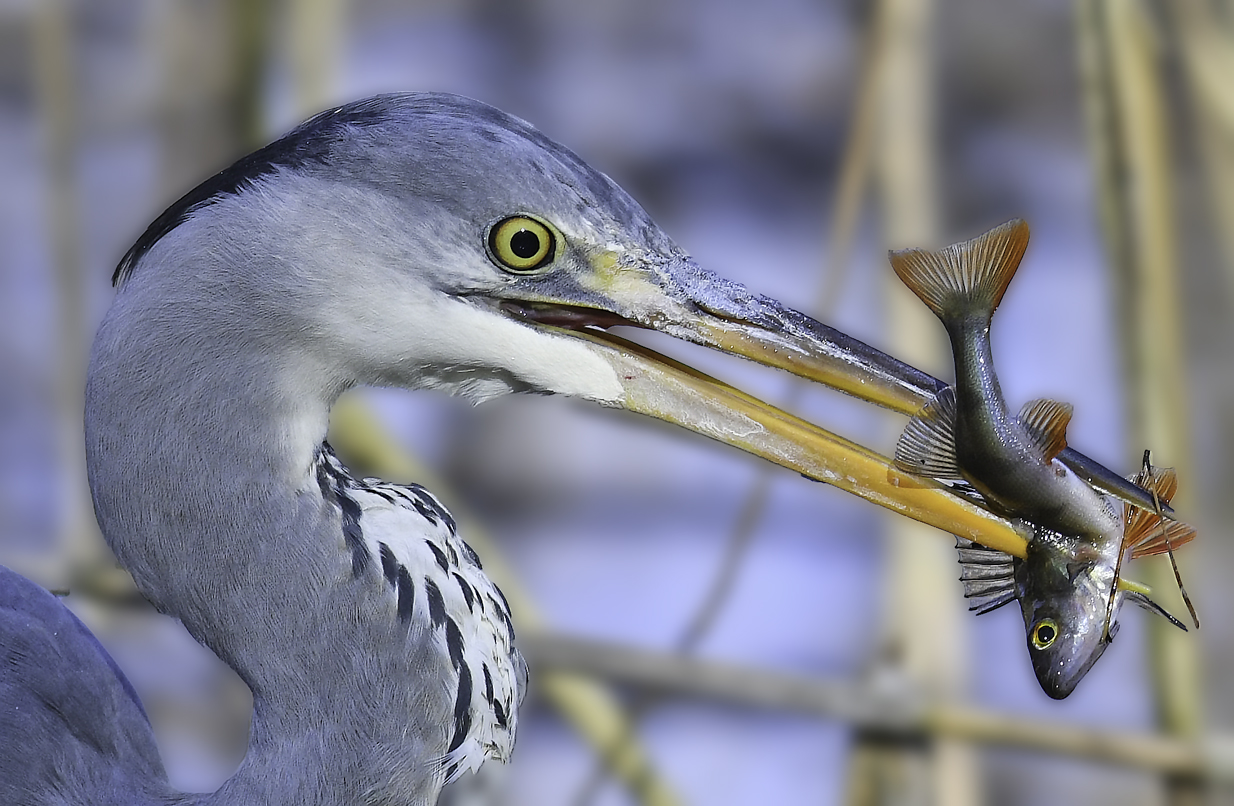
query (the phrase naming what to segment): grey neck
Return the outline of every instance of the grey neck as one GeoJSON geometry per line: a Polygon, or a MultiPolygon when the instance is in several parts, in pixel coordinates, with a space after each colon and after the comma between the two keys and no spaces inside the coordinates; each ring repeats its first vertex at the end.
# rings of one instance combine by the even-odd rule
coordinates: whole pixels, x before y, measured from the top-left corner
{"type": "Polygon", "coordinates": [[[216,794],[169,796],[176,803],[345,804],[432,804],[441,781],[427,762],[445,752],[451,700],[430,686],[419,687],[413,675],[428,675],[426,636],[383,617],[381,578],[353,577],[337,508],[325,501],[310,471],[326,430],[329,407],[349,383],[342,373],[313,363],[303,352],[279,341],[259,305],[246,314],[243,294],[189,279],[184,271],[148,266],[121,290],[95,341],[86,395],[87,465],[97,516],[104,535],[143,593],[160,609],[180,619],[192,635],[237,671],[253,691],[255,712],[249,750],[241,769],[216,794]]]}

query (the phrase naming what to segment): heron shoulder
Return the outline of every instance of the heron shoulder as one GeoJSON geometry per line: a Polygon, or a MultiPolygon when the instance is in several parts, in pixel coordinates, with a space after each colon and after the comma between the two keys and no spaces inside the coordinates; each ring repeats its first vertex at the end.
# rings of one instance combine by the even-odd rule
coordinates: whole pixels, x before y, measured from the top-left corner
{"type": "Polygon", "coordinates": [[[38,798],[61,790],[66,783],[92,787],[84,792],[93,804],[132,803],[135,783],[167,782],[148,719],[130,683],[96,638],[55,596],[20,575],[0,565],[0,737],[22,737],[20,741],[8,742],[0,759],[0,803],[43,802],[38,798]]]}

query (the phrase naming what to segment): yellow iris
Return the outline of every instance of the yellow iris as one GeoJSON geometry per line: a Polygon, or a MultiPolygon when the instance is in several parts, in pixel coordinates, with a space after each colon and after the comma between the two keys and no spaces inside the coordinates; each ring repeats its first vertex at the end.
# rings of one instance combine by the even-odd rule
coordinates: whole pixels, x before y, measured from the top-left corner
{"type": "Polygon", "coordinates": [[[554,258],[556,249],[556,236],[547,224],[524,215],[516,215],[504,219],[495,224],[490,231],[488,242],[491,254],[502,267],[512,272],[521,273],[533,272],[541,268],[554,258]]]}
{"type": "Polygon", "coordinates": [[[1051,619],[1043,619],[1034,626],[1031,635],[1031,639],[1033,647],[1039,650],[1044,650],[1053,644],[1058,636],[1057,624],[1051,619]]]}

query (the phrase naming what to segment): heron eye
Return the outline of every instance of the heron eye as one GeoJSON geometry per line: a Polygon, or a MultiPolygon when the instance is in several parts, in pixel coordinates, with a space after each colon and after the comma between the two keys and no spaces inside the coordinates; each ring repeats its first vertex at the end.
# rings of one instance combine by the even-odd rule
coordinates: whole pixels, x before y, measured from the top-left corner
{"type": "Polygon", "coordinates": [[[1052,619],[1043,619],[1034,626],[1031,635],[1031,640],[1033,647],[1039,650],[1043,650],[1051,646],[1057,638],[1058,634],[1057,624],[1052,619]]]}
{"type": "Polygon", "coordinates": [[[528,216],[518,215],[501,220],[492,227],[489,233],[488,244],[490,253],[503,269],[515,273],[529,273],[538,270],[553,260],[556,249],[555,233],[545,224],[528,216]]]}

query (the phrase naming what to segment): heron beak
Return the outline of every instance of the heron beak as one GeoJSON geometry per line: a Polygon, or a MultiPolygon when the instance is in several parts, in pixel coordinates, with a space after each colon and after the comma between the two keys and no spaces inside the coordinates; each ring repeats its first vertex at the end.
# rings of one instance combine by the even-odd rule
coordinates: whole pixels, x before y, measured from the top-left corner
{"type": "Polygon", "coordinates": [[[623,283],[619,294],[611,284],[607,292],[559,293],[503,303],[506,311],[528,323],[583,340],[616,371],[624,396],[615,405],[687,428],[940,529],[1020,557],[1026,553],[1026,537],[1020,527],[951,492],[944,485],[898,471],[889,459],[755,398],[672,359],[604,331],[615,324],[647,328],[776,367],[898,410],[920,408],[936,386],[934,379],[866,345],[767,298],[758,296],[688,264],[689,276],[657,277],[657,282],[623,283]]]}

